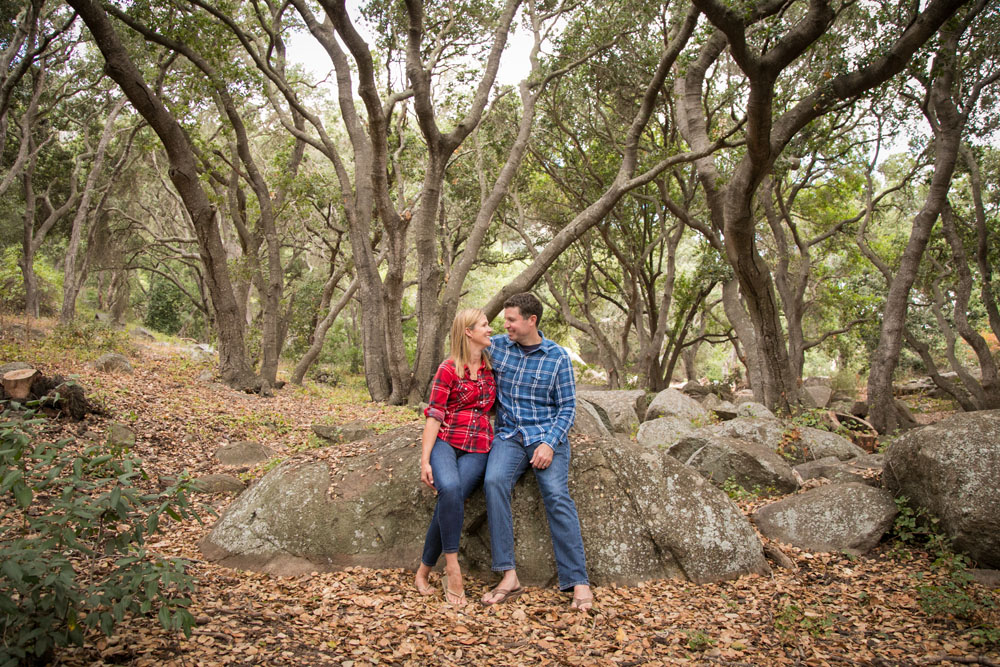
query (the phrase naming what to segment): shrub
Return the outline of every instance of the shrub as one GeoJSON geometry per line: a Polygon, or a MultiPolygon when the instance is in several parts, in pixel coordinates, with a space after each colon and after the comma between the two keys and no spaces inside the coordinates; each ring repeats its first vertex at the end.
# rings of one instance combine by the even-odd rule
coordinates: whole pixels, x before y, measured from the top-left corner
{"type": "Polygon", "coordinates": [[[180,330],[182,325],[181,312],[184,308],[185,298],[182,292],[174,283],[158,274],[154,274],[148,294],[148,307],[144,323],[148,327],[169,335],[177,334],[180,330]]]}
{"type": "Polygon", "coordinates": [[[107,443],[78,449],[68,439],[50,443],[36,435],[45,420],[28,413],[16,421],[9,411],[0,416],[0,539],[0,630],[3,640],[0,650],[0,667],[48,661],[58,646],[83,643],[85,630],[97,628],[108,636],[127,614],[156,612],[164,628],[182,629],[188,636],[193,623],[185,593],[193,589],[194,579],[185,572],[185,561],[150,556],[144,548],[145,540],[157,531],[164,514],[179,520],[188,516],[185,479],[161,493],[145,493],[136,486],[137,481],[148,478],[137,458],[107,443]]]}
{"type": "Polygon", "coordinates": [[[88,351],[94,353],[116,352],[126,354],[132,350],[133,342],[126,332],[112,328],[100,322],[92,321],[82,324],[75,321],[67,325],[60,325],[54,328],[46,344],[60,350],[88,351]]]}

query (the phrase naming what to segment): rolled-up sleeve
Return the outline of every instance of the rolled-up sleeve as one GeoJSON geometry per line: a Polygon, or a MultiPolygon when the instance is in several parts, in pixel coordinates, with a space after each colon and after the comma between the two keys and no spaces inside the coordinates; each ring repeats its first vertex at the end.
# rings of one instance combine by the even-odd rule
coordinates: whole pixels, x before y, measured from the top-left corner
{"type": "Polygon", "coordinates": [[[568,433],[575,420],[576,404],[576,395],[574,375],[570,358],[565,353],[560,356],[557,368],[554,395],[556,407],[556,414],[550,435],[545,438],[546,442],[554,449],[559,445],[568,441],[568,433]]]}
{"type": "Polygon", "coordinates": [[[451,367],[446,364],[440,365],[432,383],[428,406],[423,413],[425,417],[432,418],[441,423],[445,422],[446,409],[448,401],[456,376],[451,367]]]}

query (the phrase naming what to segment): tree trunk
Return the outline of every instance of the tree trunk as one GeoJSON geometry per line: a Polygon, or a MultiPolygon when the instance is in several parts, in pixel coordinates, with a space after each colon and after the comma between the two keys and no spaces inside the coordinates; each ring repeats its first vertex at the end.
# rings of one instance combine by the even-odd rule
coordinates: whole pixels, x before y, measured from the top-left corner
{"type": "Polygon", "coordinates": [[[63,300],[60,316],[60,324],[69,325],[75,317],[76,300],[81,287],[82,276],[77,267],[77,259],[79,252],[83,228],[90,212],[90,204],[104,161],[107,149],[115,129],[114,125],[118,115],[127,101],[123,97],[112,108],[104,121],[105,125],[95,153],[76,213],[72,221],[70,237],[65,254],[63,300]]]}
{"type": "Polygon", "coordinates": [[[155,92],[151,90],[120,41],[105,11],[91,0],[69,0],[69,4],[77,11],[90,30],[98,47],[106,60],[106,72],[119,85],[134,107],[158,135],[168,155],[170,163],[169,176],[181,197],[193,223],[214,311],[219,339],[220,375],[230,385],[248,389],[259,389],[259,382],[247,361],[244,340],[244,327],[236,301],[226,263],[227,259],[218,227],[216,212],[200,182],[193,150],[183,130],[155,92]]]}

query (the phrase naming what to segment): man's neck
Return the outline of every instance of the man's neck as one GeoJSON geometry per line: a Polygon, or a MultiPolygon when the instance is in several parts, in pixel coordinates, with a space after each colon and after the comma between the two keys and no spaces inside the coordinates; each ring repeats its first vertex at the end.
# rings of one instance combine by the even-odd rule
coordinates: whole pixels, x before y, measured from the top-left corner
{"type": "Polygon", "coordinates": [[[540,345],[542,341],[542,337],[539,332],[536,331],[534,335],[525,339],[518,341],[520,345],[528,347],[540,345]]]}

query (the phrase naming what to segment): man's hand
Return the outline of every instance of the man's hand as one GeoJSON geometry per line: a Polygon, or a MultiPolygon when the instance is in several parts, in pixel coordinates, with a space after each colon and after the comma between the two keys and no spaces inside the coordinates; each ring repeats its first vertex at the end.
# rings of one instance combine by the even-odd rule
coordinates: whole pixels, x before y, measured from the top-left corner
{"type": "Polygon", "coordinates": [[[554,453],[553,448],[544,443],[537,446],[531,459],[530,462],[533,467],[537,469],[544,469],[548,468],[552,461],[554,453]]]}
{"type": "Polygon", "coordinates": [[[434,486],[432,468],[429,462],[421,462],[421,480],[427,485],[434,490],[434,486]]]}

